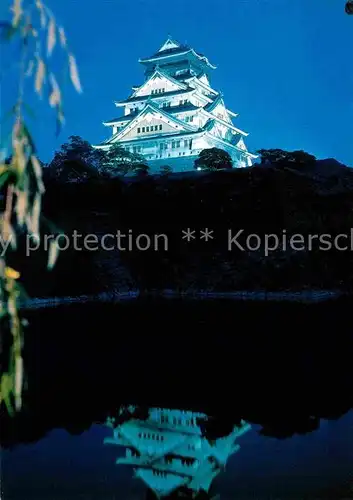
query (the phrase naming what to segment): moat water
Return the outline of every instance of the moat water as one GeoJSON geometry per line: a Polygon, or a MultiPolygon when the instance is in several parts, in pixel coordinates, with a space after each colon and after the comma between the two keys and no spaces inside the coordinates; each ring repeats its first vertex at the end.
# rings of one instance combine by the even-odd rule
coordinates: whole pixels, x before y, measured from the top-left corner
{"type": "Polygon", "coordinates": [[[302,500],[353,499],[353,336],[349,319],[350,301],[332,301],[312,305],[308,304],[217,301],[170,301],[152,300],[120,304],[76,304],[26,312],[30,325],[26,335],[25,356],[27,371],[27,387],[23,414],[13,420],[4,419],[1,435],[2,451],[2,491],[4,500],[145,500],[146,489],[127,466],[115,466],[115,460],[122,451],[103,445],[103,440],[112,433],[103,423],[120,404],[134,404],[201,411],[217,418],[220,433],[241,418],[251,423],[251,430],[239,438],[240,451],[229,458],[226,469],[213,481],[211,495],[219,494],[221,500],[302,500]]]}

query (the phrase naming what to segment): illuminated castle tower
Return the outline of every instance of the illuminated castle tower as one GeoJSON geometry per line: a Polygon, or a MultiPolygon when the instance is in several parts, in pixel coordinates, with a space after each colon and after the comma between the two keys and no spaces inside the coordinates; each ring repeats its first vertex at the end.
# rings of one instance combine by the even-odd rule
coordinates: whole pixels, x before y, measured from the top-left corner
{"type": "Polygon", "coordinates": [[[157,499],[168,497],[173,494],[184,493],[189,498],[195,498],[202,493],[207,494],[214,479],[225,467],[229,456],[237,452],[241,446],[235,443],[236,439],[250,429],[250,425],[244,423],[239,427],[234,427],[230,434],[212,441],[204,437],[200,424],[207,421],[207,415],[185,411],[154,408],[148,410],[147,414],[144,418],[140,418],[132,412],[130,418],[121,419],[113,430],[113,437],[105,438],[104,443],[121,446],[126,449],[125,457],[116,459],[116,463],[132,466],[135,472],[135,477],[140,478],[157,499]]]}
{"type": "Polygon", "coordinates": [[[212,88],[210,82],[210,74],[215,68],[206,57],[198,53],[194,49],[168,38],[156,53],[138,61],[145,67],[145,82],[133,88],[133,92],[127,99],[115,102],[116,106],[123,109],[123,115],[105,122],[104,125],[111,128],[111,137],[95,148],[106,149],[116,143],[133,153],[143,155],[153,171],[158,171],[161,165],[170,165],[174,171],[185,171],[194,169],[194,161],[203,149],[216,147],[227,151],[232,157],[234,167],[252,166],[252,160],[258,157],[247,151],[244,139],[248,134],[233,125],[232,119],[238,115],[226,108],[222,94],[212,88]]]}

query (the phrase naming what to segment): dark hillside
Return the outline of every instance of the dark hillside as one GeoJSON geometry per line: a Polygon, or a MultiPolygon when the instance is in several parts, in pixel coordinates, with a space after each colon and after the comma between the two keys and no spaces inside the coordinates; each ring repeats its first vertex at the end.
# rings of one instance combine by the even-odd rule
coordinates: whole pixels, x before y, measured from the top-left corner
{"type": "MultiPolygon", "coordinates": [[[[56,267],[39,288],[36,277],[44,271],[46,262],[43,252],[31,252],[31,259],[22,259],[23,274],[32,295],[70,295],[93,294],[108,290],[125,291],[131,289],[216,290],[221,291],[244,290],[272,290],[337,289],[350,291],[353,284],[353,237],[350,232],[353,225],[353,172],[332,159],[310,165],[257,166],[247,169],[196,173],[187,175],[150,176],[140,179],[95,179],[71,183],[48,182],[44,203],[44,215],[68,236],[70,243],[69,248],[61,253],[56,267]],[[151,249],[144,251],[137,249],[136,239],[142,233],[151,237],[151,249]],[[126,237],[121,243],[118,251],[116,234],[118,230],[132,238],[130,250],[125,248],[126,237]],[[83,249],[83,237],[90,234],[96,235],[96,248],[83,249]],[[318,235],[329,235],[332,248],[319,246],[318,235]],[[212,231],[213,240],[200,240],[200,232],[207,228],[212,231]],[[181,232],[189,228],[193,231],[196,238],[188,243],[181,232]],[[81,235],[79,251],[72,246],[74,230],[81,235]],[[299,234],[302,239],[293,246],[290,242],[291,236],[299,234]],[[103,249],[100,243],[106,233],[109,250],[103,249]],[[333,244],[334,238],[342,233],[337,245],[348,248],[344,251],[333,244]],[[268,249],[264,248],[266,235],[276,235],[278,249],[274,249],[276,236],[268,236],[268,249]],[[242,233],[238,240],[240,247],[231,240],[241,229],[242,233]],[[160,238],[157,249],[153,236],[163,234],[166,238],[160,238]],[[282,243],[285,235],[287,244],[282,243]]],[[[49,234],[57,231],[50,227],[49,234]]]]}

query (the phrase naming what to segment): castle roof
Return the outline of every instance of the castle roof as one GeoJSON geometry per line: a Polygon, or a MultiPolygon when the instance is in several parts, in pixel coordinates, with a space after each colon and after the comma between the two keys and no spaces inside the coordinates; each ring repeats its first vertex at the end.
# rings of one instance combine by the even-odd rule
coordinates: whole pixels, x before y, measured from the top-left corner
{"type": "Polygon", "coordinates": [[[217,106],[219,104],[224,104],[222,95],[220,93],[214,100],[214,101],[206,105],[204,109],[209,112],[213,111],[217,106]]]}
{"type": "MultiPolygon", "coordinates": [[[[190,103],[186,105],[175,106],[166,108],[158,108],[159,110],[161,109],[165,111],[166,109],[168,114],[174,114],[183,112],[187,112],[194,111],[200,108],[198,108],[198,107],[190,103]]],[[[111,125],[117,123],[129,121],[134,118],[138,115],[138,112],[135,113],[126,115],[103,122],[106,125],[111,125]]]]}
{"type": "Polygon", "coordinates": [[[156,115],[167,121],[169,120],[171,122],[178,128],[179,128],[178,133],[185,131],[195,131],[195,126],[188,123],[186,123],[174,116],[169,113],[165,109],[157,107],[151,102],[148,102],[142,110],[135,114],[133,118],[127,123],[123,129],[119,131],[112,137],[103,143],[106,144],[113,144],[116,140],[120,140],[125,135],[127,131],[136,126],[138,121],[146,114],[151,113],[156,115]]]}
{"type": "Polygon", "coordinates": [[[197,52],[189,46],[185,44],[182,44],[170,38],[168,38],[166,42],[162,45],[160,49],[152,55],[145,58],[139,59],[139,62],[143,64],[168,58],[172,58],[176,56],[184,55],[188,54],[196,58],[210,68],[216,69],[216,66],[212,65],[207,58],[207,57],[202,54],[197,52]]]}
{"type": "MultiPolygon", "coordinates": [[[[196,90],[194,89],[190,87],[191,88],[182,89],[163,93],[154,95],[152,99],[158,99],[165,97],[171,97],[176,95],[188,93],[193,92],[196,90]]],[[[141,95],[143,96],[129,97],[128,99],[120,101],[116,101],[116,104],[123,104],[147,100],[151,97],[148,95],[141,95]]]]}

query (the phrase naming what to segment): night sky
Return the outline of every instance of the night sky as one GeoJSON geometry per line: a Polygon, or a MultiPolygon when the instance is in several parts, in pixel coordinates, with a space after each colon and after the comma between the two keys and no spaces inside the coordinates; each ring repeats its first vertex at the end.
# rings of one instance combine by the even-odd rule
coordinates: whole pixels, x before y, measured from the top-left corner
{"type": "MultiPolygon", "coordinates": [[[[138,62],[139,57],[149,56],[161,46],[169,34],[182,43],[186,42],[205,55],[218,67],[213,73],[212,83],[215,89],[223,91],[226,105],[240,116],[234,120],[236,126],[251,133],[246,144],[252,151],[262,148],[304,149],[320,158],[333,157],[346,164],[353,166],[353,66],[351,60],[351,49],[353,42],[353,19],[344,12],[345,0],[203,0],[168,2],[164,0],[61,0],[57,2],[48,0],[48,5],[53,8],[58,23],[64,26],[70,46],[78,62],[84,93],[78,96],[69,84],[64,86],[66,125],[59,138],[55,140],[55,120],[47,105],[31,98],[33,83],[27,87],[27,99],[36,108],[37,120],[29,119],[29,123],[41,156],[45,161],[49,161],[55,149],[71,135],[79,135],[93,143],[98,143],[108,137],[109,130],[101,123],[120,114],[112,101],[126,98],[131,92],[131,87],[143,83],[143,68],[138,62]]],[[[1,95],[3,114],[10,107],[16,72],[12,71],[6,76],[1,95]]],[[[56,46],[54,53],[54,67],[61,83],[61,54],[56,46]]],[[[3,18],[5,5],[8,1],[0,9],[3,18]]]]}

